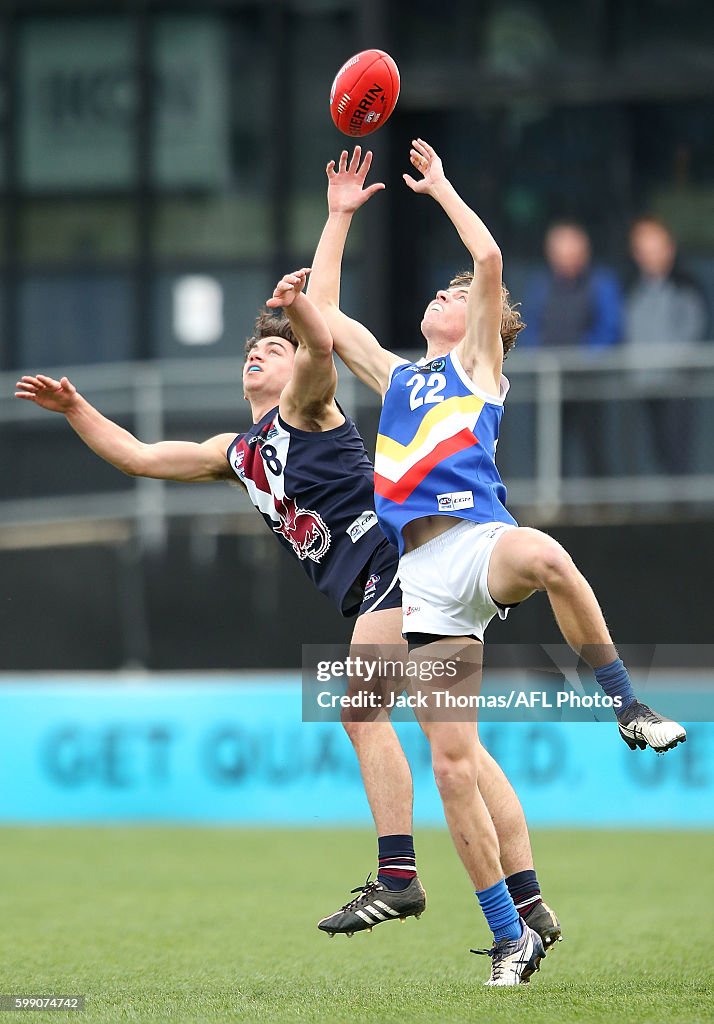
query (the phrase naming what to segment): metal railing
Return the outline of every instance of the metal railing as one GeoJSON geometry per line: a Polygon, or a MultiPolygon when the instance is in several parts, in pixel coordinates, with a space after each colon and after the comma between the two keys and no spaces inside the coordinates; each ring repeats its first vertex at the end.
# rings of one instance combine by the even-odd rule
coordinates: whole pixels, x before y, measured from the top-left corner
{"type": "MultiPolygon", "coordinates": [[[[519,437],[510,434],[516,413],[506,414],[498,459],[513,508],[530,523],[583,520],[608,514],[627,519],[651,513],[677,515],[685,508],[714,506],[714,457],[706,440],[714,429],[714,345],[639,348],[635,354],[647,364],[633,362],[633,351],[622,348],[595,355],[572,349],[515,352],[505,366],[512,384],[505,409],[528,411],[519,428],[532,454],[528,467],[511,455],[519,449],[519,437]],[[688,474],[672,477],[662,472],[628,472],[616,467],[609,476],[563,475],[563,412],[565,403],[600,403],[608,413],[653,398],[694,402],[700,415],[694,438],[699,454],[698,463],[688,474]],[[648,386],[641,385],[642,369],[657,379],[648,386]]],[[[112,493],[78,493],[71,483],[51,494],[43,493],[42,476],[38,470],[37,496],[19,498],[0,492],[0,545],[21,546],[109,536],[138,538],[147,548],[163,544],[171,518],[193,517],[204,532],[261,530],[260,522],[242,489],[219,484],[191,487],[152,480],[126,478],[126,485],[112,493]]],[[[46,370],[52,376],[68,375],[86,397],[110,418],[129,419],[137,436],[148,443],[172,435],[171,419],[187,422],[193,417],[217,423],[214,433],[245,429],[251,420],[241,393],[241,364],[239,360],[195,360],[99,365],[46,370]]],[[[0,446],[13,445],[4,462],[9,465],[25,458],[25,447],[35,432],[69,431],[63,418],[13,398],[16,373],[0,375],[0,446]]],[[[368,413],[373,426],[378,399],[340,366],[339,400],[358,422],[368,413]]],[[[68,432],[66,444],[82,444],[68,432]]]]}

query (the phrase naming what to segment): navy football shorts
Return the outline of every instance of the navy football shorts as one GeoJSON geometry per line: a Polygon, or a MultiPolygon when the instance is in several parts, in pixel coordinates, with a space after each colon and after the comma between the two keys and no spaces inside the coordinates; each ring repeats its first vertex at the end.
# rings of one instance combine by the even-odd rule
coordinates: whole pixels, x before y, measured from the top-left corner
{"type": "Polygon", "coordinates": [[[360,578],[364,580],[364,597],[357,615],[362,615],[373,611],[400,608],[402,603],[402,594],[397,574],[399,561],[397,549],[385,540],[376,548],[370,560],[365,566],[360,578]]]}

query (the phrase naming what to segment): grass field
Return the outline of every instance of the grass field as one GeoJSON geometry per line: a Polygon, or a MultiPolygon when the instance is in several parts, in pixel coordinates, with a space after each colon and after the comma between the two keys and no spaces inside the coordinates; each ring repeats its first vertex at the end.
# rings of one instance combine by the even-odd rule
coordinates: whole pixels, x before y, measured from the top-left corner
{"type": "Polygon", "coordinates": [[[374,842],[369,832],[148,829],[0,829],[0,994],[86,994],[87,1008],[84,1013],[32,1012],[31,1020],[95,1022],[134,1021],[365,1022],[562,1022],[700,1022],[713,1020],[711,935],[713,840],[711,833],[540,832],[533,837],[542,886],[561,918],[566,939],[549,955],[529,987],[494,991],[483,987],[489,960],[468,954],[469,946],[488,945],[488,933],[445,833],[425,830],[416,837],[420,872],[429,896],[429,909],[419,922],[389,923],[356,937],[329,939],[315,929],[316,919],[337,907],[373,864],[374,842]]]}

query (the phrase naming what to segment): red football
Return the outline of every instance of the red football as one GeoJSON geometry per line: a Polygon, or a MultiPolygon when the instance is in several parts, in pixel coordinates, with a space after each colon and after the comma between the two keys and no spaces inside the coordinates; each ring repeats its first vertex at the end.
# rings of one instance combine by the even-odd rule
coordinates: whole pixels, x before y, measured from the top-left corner
{"type": "Polygon", "coordinates": [[[371,49],[356,54],[345,63],[336,75],[330,94],[330,107],[332,118],[337,128],[346,135],[356,137],[368,135],[383,125],[391,115],[396,105],[400,89],[400,76],[395,62],[386,52],[376,49],[371,49]]]}

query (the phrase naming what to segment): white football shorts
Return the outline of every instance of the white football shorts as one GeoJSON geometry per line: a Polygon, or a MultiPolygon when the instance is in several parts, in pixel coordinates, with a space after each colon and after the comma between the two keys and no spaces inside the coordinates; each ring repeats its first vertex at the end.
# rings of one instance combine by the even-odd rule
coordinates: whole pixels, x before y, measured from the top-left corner
{"type": "Polygon", "coordinates": [[[504,531],[517,528],[510,524],[498,522],[481,524],[464,520],[428,542],[402,556],[398,565],[403,598],[403,633],[425,633],[447,636],[467,636],[472,634],[482,641],[486,627],[496,614],[505,620],[509,609],[497,606],[489,593],[487,582],[489,564],[493,548],[504,531]]]}

